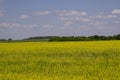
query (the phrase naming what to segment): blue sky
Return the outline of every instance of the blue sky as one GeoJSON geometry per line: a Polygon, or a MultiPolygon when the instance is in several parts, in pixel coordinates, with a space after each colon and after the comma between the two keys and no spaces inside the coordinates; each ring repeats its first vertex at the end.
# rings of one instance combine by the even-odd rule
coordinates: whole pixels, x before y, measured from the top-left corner
{"type": "Polygon", "coordinates": [[[34,36],[80,36],[99,35],[110,35],[119,34],[120,32],[120,0],[0,0],[0,39],[6,39],[10,38],[15,39],[21,39],[34,36]]]}

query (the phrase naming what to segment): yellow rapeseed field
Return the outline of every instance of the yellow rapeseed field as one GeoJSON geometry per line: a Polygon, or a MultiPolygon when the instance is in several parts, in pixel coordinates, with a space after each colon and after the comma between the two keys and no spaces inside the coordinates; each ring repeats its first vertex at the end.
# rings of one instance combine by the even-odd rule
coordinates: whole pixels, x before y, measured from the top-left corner
{"type": "Polygon", "coordinates": [[[120,80],[120,41],[85,41],[81,42],[77,41],[79,42],[20,42],[0,43],[0,80],[120,80]]]}

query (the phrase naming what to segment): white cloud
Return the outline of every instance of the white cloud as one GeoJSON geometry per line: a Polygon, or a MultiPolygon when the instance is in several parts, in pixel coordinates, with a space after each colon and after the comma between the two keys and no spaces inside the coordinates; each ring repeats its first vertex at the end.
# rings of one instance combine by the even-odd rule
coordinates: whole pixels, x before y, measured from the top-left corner
{"type": "Polygon", "coordinates": [[[4,16],[4,14],[2,13],[0,13],[0,17],[4,16]]]}
{"type": "Polygon", "coordinates": [[[16,27],[20,27],[20,24],[16,23],[0,23],[0,27],[4,27],[11,28],[16,27]]]}
{"type": "Polygon", "coordinates": [[[23,27],[28,28],[26,27],[31,28],[38,27],[40,25],[34,24],[29,24],[27,25],[23,25],[23,27]]]}
{"type": "Polygon", "coordinates": [[[0,17],[2,17],[6,14],[4,14],[3,11],[0,11],[0,17]]]}
{"type": "Polygon", "coordinates": [[[28,24],[24,25],[26,24],[23,25],[18,23],[7,23],[3,22],[5,23],[0,23],[0,27],[12,28],[16,28],[20,27],[25,28],[31,28],[38,27],[40,25],[34,24],[28,24]]]}
{"type": "Polygon", "coordinates": [[[120,14],[120,9],[114,9],[112,12],[112,14],[120,14]]]}
{"type": "Polygon", "coordinates": [[[92,16],[89,18],[96,18],[105,19],[116,18],[118,16],[114,15],[106,15],[100,14],[102,15],[92,16]]]}
{"type": "Polygon", "coordinates": [[[30,17],[27,15],[22,15],[18,18],[23,19],[28,19],[30,17]]]}
{"type": "Polygon", "coordinates": [[[70,20],[74,22],[87,22],[91,21],[91,19],[83,17],[60,17],[58,18],[62,21],[70,21],[70,20]]]}
{"type": "Polygon", "coordinates": [[[81,30],[87,30],[85,31],[90,30],[91,30],[91,27],[84,25],[86,26],[82,25],[84,26],[79,26],[78,29],[81,30]]]}
{"type": "Polygon", "coordinates": [[[64,26],[69,26],[75,24],[77,22],[87,22],[92,21],[88,18],[87,17],[87,13],[85,12],[76,11],[70,10],[66,10],[62,11],[57,11],[58,19],[64,22],[64,26]]]}
{"type": "Polygon", "coordinates": [[[120,21],[114,21],[114,23],[120,24],[120,21]]]}
{"type": "Polygon", "coordinates": [[[109,28],[108,27],[109,22],[98,21],[95,21],[90,23],[91,24],[93,28],[91,29],[102,30],[109,28]]]}
{"type": "Polygon", "coordinates": [[[53,25],[49,24],[42,25],[34,24],[24,24],[14,23],[10,23],[2,22],[4,23],[0,23],[0,27],[13,28],[19,28],[17,27],[26,28],[39,28],[46,31],[47,30],[53,28],[53,25]]]}
{"type": "Polygon", "coordinates": [[[83,22],[87,22],[92,21],[88,18],[78,18],[77,16],[76,21],[83,22]]]}
{"type": "Polygon", "coordinates": [[[68,26],[72,25],[76,23],[83,22],[88,22],[93,21],[91,19],[84,17],[59,17],[60,20],[64,22],[64,26],[68,26]]]}
{"type": "Polygon", "coordinates": [[[37,15],[44,16],[50,14],[50,11],[39,11],[34,13],[37,15]]]}
{"type": "Polygon", "coordinates": [[[96,21],[94,22],[89,23],[95,26],[98,26],[108,24],[108,22],[104,22],[96,21]]]}
{"type": "Polygon", "coordinates": [[[47,31],[54,27],[54,26],[50,24],[46,24],[44,25],[40,25],[40,26],[43,31],[47,31]]]}
{"type": "Polygon", "coordinates": [[[66,21],[65,23],[64,21],[64,26],[69,26],[75,23],[72,21],[66,21]]]}
{"type": "Polygon", "coordinates": [[[70,19],[67,17],[60,17],[58,18],[62,21],[66,21],[70,19]]]}
{"type": "Polygon", "coordinates": [[[40,25],[36,24],[27,24],[25,25],[20,25],[24,28],[38,28],[44,31],[47,31],[51,29],[52,27],[53,29],[53,25],[49,24],[40,25]]]}
{"type": "Polygon", "coordinates": [[[71,10],[69,11],[65,10],[63,11],[58,11],[58,15],[62,17],[66,17],[64,16],[69,17],[76,17],[74,16],[78,17],[82,16],[86,16],[88,14],[85,12],[83,12],[71,10]]]}

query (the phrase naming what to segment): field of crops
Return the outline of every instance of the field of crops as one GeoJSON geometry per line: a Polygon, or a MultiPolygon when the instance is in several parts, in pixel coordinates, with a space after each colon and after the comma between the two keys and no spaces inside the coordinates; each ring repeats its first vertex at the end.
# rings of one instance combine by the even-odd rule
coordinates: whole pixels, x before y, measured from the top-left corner
{"type": "Polygon", "coordinates": [[[120,41],[85,41],[83,42],[18,42],[4,43],[0,43],[0,80],[120,80],[120,41]]]}

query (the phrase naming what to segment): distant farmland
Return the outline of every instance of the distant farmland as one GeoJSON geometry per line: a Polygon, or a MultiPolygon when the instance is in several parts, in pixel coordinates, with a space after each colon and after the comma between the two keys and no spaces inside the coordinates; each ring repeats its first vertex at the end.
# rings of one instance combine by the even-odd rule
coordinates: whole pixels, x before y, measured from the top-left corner
{"type": "Polygon", "coordinates": [[[1,41],[0,46],[0,80],[120,80],[120,42],[119,40],[117,41],[94,41],[74,42],[76,41],[70,42],[25,42],[3,43],[1,41]]]}

